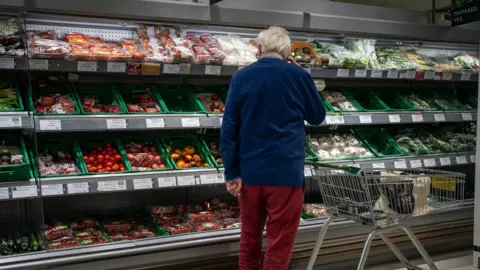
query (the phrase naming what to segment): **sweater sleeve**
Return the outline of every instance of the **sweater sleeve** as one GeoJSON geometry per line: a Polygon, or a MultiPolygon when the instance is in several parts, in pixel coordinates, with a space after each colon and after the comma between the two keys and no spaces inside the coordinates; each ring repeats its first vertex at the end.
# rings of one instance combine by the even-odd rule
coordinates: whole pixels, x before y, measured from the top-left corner
{"type": "Polygon", "coordinates": [[[304,102],[305,102],[304,106],[305,110],[305,119],[309,124],[316,125],[320,125],[324,120],[326,114],[323,101],[321,96],[316,87],[314,82],[310,75],[306,74],[304,77],[305,82],[302,84],[308,88],[304,90],[305,95],[304,102]]]}
{"type": "Polygon", "coordinates": [[[240,89],[236,87],[235,77],[234,75],[231,82],[226,101],[221,130],[220,146],[225,172],[225,180],[228,182],[240,177],[240,175],[238,145],[238,140],[240,125],[240,115],[242,103],[240,89]]]}

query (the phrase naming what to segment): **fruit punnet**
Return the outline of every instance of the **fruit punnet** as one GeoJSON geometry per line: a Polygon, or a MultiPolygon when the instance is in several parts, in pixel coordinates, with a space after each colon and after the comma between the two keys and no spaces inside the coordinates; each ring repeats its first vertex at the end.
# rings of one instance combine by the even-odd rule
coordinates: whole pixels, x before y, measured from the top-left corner
{"type": "Polygon", "coordinates": [[[197,97],[200,101],[207,112],[218,113],[223,113],[225,110],[225,105],[221,99],[220,98],[218,94],[214,93],[197,93],[196,95],[197,97]]]}
{"type": "Polygon", "coordinates": [[[188,145],[181,149],[174,149],[170,146],[168,146],[168,149],[171,155],[171,156],[174,161],[177,168],[181,168],[202,167],[210,167],[209,163],[204,161],[201,156],[197,153],[197,150],[192,146],[188,146],[188,145]]]}
{"type": "Polygon", "coordinates": [[[166,168],[165,164],[157,150],[154,144],[150,142],[143,142],[145,143],[137,142],[131,142],[123,144],[127,153],[127,157],[132,167],[132,171],[144,171],[164,169],[166,168]]]}
{"type": "Polygon", "coordinates": [[[123,172],[125,169],[122,158],[115,147],[110,143],[107,142],[102,146],[96,148],[92,148],[89,152],[85,152],[83,153],[88,172],[93,173],[123,172]]]}

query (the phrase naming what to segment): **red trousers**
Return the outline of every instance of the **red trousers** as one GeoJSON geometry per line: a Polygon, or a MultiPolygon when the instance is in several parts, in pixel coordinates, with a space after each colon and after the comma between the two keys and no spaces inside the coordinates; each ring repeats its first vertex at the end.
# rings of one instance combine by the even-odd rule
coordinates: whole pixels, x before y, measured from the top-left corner
{"type": "Polygon", "coordinates": [[[290,260],[297,230],[299,225],[303,202],[303,189],[300,187],[283,187],[251,185],[244,185],[241,191],[240,202],[242,227],[241,232],[239,262],[240,270],[261,270],[262,241],[265,222],[267,226],[267,249],[264,257],[263,270],[287,270],[290,260]]]}

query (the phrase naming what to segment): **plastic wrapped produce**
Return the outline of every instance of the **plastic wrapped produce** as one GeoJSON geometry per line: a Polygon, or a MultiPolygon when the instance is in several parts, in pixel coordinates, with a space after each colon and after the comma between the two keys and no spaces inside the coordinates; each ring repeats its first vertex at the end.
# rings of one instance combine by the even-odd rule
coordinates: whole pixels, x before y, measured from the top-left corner
{"type": "Polygon", "coordinates": [[[164,227],[164,228],[169,234],[173,235],[189,233],[194,231],[191,225],[187,223],[181,223],[183,224],[178,224],[171,226],[164,227]]]}
{"type": "Polygon", "coordinates": [[[43,153],[38,155],[37,160],[38,166],[38,170],[41,176],[52,175],[63,175],[76,174],[80,172],[79,168],[77,167],[73,157],[70,153],[58,150],[52,151],[47,150],[43,153]]]}
{"type": "Polygon", "coordinates": [[[162,111],[160,106],[157,102],[154,96],[148,87],[147,89],[134,90],[133,92],[134,100],[138,103],[127,103],[127,108],[129,112],[142,113],[157,113],[162,111]]]}
{"type": "Polygon", "coordinates": [[[132,170],[135,171],[161,170],[166,168],[165,164],[156,147],[152,142],[144,141],[130,141],[130,142],[123,144],[127,154],[127,158],[132,166],[132,170]]]}
{"type": "Polygon", "coordinates": [[[402,149],[402,150],[408,154],[418,154],[416,155],[428,154],[429,152],[428,148],[418,139],[410,136],[404,135],[400,135],[394,138],[397,143],[402,149]]]}
{"type": "Polygon", "coordinates": [[[216,41],[217,48],[221,50],[225,57],[223,64],[228,65],[246,65],[252,63],[256,61],[255,55],[257,50],[253,45],[245,43],[239,37],[231,36],[214,36],[216,41]]]}
{"type": "Polygon", "coordinates": [[[196,231],[201,232],[217,230],[221,229],[220,228],[218,224],[211,222],[203,222],[196,225],[196,231]]]}
{"type": "Polygon", "coordinates": [[[358,108],[354,105],[347,99],[343,93],[336,91],[322,91],[321,93],[324,99],[328,101],[332,106],[335,110],[358,110],[358,108]]]}
{"type": "Polygon", "coordinates": [[[150,212],[155,215],[160,214],[171,214],[176,213],[177,210],[175,206],[151,206],[150,208],[150,212]]]}
{"type": "Polygon", "coordinates": [[[480,60],[477,58],[467,53],[462,53],[453,58],[455,62],[455,63],[459,65],[464,69],[476,71],[478,72],[480,67],[480,60]]]}
{"type": "Polygon", "coordinates": [[[405,94],[403,94],[403,95],[412,105],[415,109],[422,110],[432,110],[437,109],[431,106],[431,105],[418,95],[412,92],[411,93],[405,94]]]}
{"type": "Polygon", "coordinates": [[[49,113],[68,114],[75,113],[75,105],[74,101],[69,95],[56,94],[45,96],[40,96],[36,101],[35,108],[36,112],[43,113],[49,113]]]}
{"type": "Polygon", "coordinates": [[[354,158],[373,157],[374,155],[368,150],[362,146],[361,142],[357,139],[351,134],[345,134],[347,133],[335,135],[331,134],[321,135],[307,135],[307,142],[311,148],[315,151],[317,155],[321,159],[333,159],[350,158],[354,158]]]}
{"type": "Polygon", "coordinates": [[[129,222],[124,220],[125,221],[108,221],[104,223],[103,228],[107,233],[125,233],[129,231],[130,230],[130,226],[129,222]]]}
{"type": "Polygon", "coordinates": [[[67,225],[62,223],[56,223],[49,225],[45,225],[45,227],[43,231],[43,235],[47,241],[51,241],[60,239],[67,236],[71,235],[70,231],[67,225]]]}
{"type": "Polygon", "coordinates": [[[414,61],[409,59],[405,51],[398,48],[386,47],[381,48],[377,48],[374,54],[372,54],[370,65],[372,69],[383,70],[398,69],[417,70],[418,66],[414,61]]]}
{"type": "Polygon", "coordinates": [[[197,93],[196,95],[197,97],[200,101],[207,112],[214,113],[223,113],[225,110],[225,105],[221,99],[220,98],[218,94],[214,93],[197,93]]]}
{"type": "Polygon", "coordinates": [[[94,113],[102,112],[109,113],[120,113],[121,111],[119,104],[115,101],[108,105],[106,104],[101,104],[100,99],[98,96],[83,96],[81,102],[81,104],[85,112],[94,113]]]}
{"type": "Polygon", "coordinates": [[[21,150],[19,146],[15,145],[10,145],[8,141],[0,141],[0,166],[5,165],[9,165],[20,164],[24,163],[24,157],[21,150]]]}
{"type": "Polygon", "coordinates": [[[326,207],[324,205],[316,204],[305,204],[304,203],[303,208],[304,213],[311,217],[320,217],[328,215],[326,207]]]}
{"type": "Polygon", "coordinates": [[[191,223],[195,223],[213,221],[214,219],[214,217],[211,212],[205,211],[201,212],[195,213],[190,213],[186,215],[186,220],[191,223]]]}

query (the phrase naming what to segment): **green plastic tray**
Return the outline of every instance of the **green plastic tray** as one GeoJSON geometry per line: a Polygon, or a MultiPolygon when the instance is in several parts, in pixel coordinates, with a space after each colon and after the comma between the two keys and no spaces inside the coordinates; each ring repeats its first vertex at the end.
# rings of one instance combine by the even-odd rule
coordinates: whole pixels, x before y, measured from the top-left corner
{"type": "Polygon", "coordinates": [[[220,85],[213,85],[209,86],[191,86],[194,92],[195,96],[199,102],[201,108],[204,113],[215,114],[215,113],[210,111],[210,108],[205,108],[201,102],[201,101],[196,95],[196,94],[201,93],[214,93],[218,95],[220,100],[225,104],[226,104],[226,99],[228,90],[228,86],[220,85]]]}
{"type": "Polygon", "coordinates": [[[317,161],[318,159],[316,155],[315,154],[315,153],[308,144],[309,143],[305,143],[305,160],[312,161],[317,161]]]}
{"type": "MultiPolygon", "coordinates": [[[[15,111],[24,111],[24,107],[23,103],[18,86],[13,86],[15,87],[16,95],[16,97],[19,107],[15,109],[6,109],[0,110],[0,111],[4,112],[15,111]]],[[[9,83],[10,84],[4,84],[7,85],[13,85],[9,83]]],[[[1,88],[0,90],[2,90],[1,88]]]]}
{"type": "Polygon", "coordinates": [[[79,141],[80,154],[82,157],[84,167],[87,174],[113,174],[126,173],[131,171],[127,165],[127,160],[125,151],[122,146],[120,141],[118,140],[113,140],[97,138],[91,138],[87,141],[79,141]],[[108,142],[110,142],[115,149],[117,149],[118,154],[122,157],[122,162],[124,166],[125,170],[122,172],[88,172],[88,170],[85,161],[84,163],[84,158],[83,153],[85,152],[89,152],[94,148],[101,146],[108,142]]]}
{"type": "Polygon", "coordinates": [[[0,165],[0,182],[26,181],[30,179],[31,174],[29,157],[25,143],[22,137],[17,135],[18,136],[8,135],[0,135],[0,142],[5,141],[5,145],[10,146],[18,146],[23,156],[24,163],[20,164],[4,165],[0,165]]]}
{"type": "MultiPolygon", "coordinates": [[[[404,155],[412,156],[427,155],[432,154],[430,151],[430,149],[424,145],[422,141],[420,140],[421,145],[422,145],[427,149],[427,153],[421,153],[417,154],[409,151],[408,149],[404,149],[401,145],[396,142],[395,137],[400,136],[400,133],[397,131],[400,131],[397,128],[392,128],[388,129],[385,129],[385,132],[390,135],[393,141],[397,144],[399,149],[404,153],[404,155]]],[[[412,131],[404,134],[413,139],[419,139],[415,136],[415,132],[412,128],[412,131]]],[[[403,131],[404,130],[400,130],[401,131],[403,131]]]]}
{"type": "Polygon", "coordinates": [[[354,100],[355,100],[356,104],[359,104],[363,110],[363,111],[370,112],[383,112],[388,110],[388,107],[384,104],[382,100],[377,97],[371,90],[366,89],[362,89],[360,90],[352,90],[348,91],[349,96],[354,100]]]}
{"type": "MultiPolygon", "coordinates": [[[[151,137],[143,137],[130,136],[126,137],[123,137],[120,142],[121,148],[123,153],[124,151],[127,156],[128,154],[125,149],[125,144],[130,142],[143,143],[147,143],[154,144],[163,162],[164,162],[165,168],[154,170],[153,171],[173,170],[174,166],[174,163],[169,153],[168,152],[158,139],[151,137]]],[[[133,167],[127,157],[125,160],[126,166],[132,173],[139,172],[145,172],[140,170],[133,170],[133,167]]]]}
{"type": "Polygon", "coordinates": [[[193,90],[187,86],[180,86],[168,85],[161,88],[160,92],[170,113],[173,114],[190,114],[205,113],[202,105],[198,99],[195,95],[193,90]]]}
{"type": "Polygon", "coordinates": [[[79,103],[80,112],[83,114],[106,114],[110,115],[119,114],[123,114],[127,112],[125,104],[124,104],[121,96],[118,91],[113,85],[105,84],[86,84],[82,83],[73,85],[75,95],[79,103]],[[85,111],[82,105],[82,98],[88,96],[94,96],[98,98],[101,104],[109,105],[116,101],[121,111],[120,113],[100,112],[93,113],[85,111]]]}
{"type": "Polygon", "coordinates": [[[166,106],[162,96],[154,85],[148,84],[120,84],[115,86],[121,97],[123,106],[125,111],[130,114],[165,114],[169,112],[166,106]],[[134,91],[142,90],[149,89],[151,93],[155,99],[161,110],[160,112],[151,113],[143,112],[129,112],[128,109],[127,104],[137,104],[136,99],[135,101],[134,91]]]}
{"type": "Polygon", "coordinates": [[[34,87],[32,92],[32,96],[29,100],[29,104],[30,108],[34,111],[34,114],[41,115],[75,115],[80,114],[79,102],[76,97],[71,84],[63,83],[59,83],[54,85],[50,85],[44,88],[34,87]],[[67,114],[59,113],[43,113],[35,111],[35,100],[42,96],[48,95],[51,94],[60,94],[67,95],[73,100],[74,106],[74,113],[67,114]]]}
{"type": "Polygon", "coordinates": [[[363,110],[362,106],[355,101],[349,94],[348,91],[343,90],[331,89],[324,89],[326,90],[319,93],[321,93],[321,94],[327,109],[327,111],[332,112],[359,112],[363,111],[363,110]],[[327,99],[324,96],[324,92],[326,91],[333,92],[340,92],[344,95],[346,99],[352,103],[357,109],[358,110],[336,110],[333,106],[333,105],[329,103],[327,99]]]}
{"type": "MultiPolygon", "coordinates": [[[[172,150],[178,149],[181,151],[188,145],[192,146],[196,149],[196,153],[201,157],[204,163],[207,162],[210,166],[202,168],[213,168],[213,158],[210,153],[204,146],[197,137],[193,136],[179,137],[174,136],[174,137],[165,136],[160,139],[166,149],[170,146],[172,150]]],[[[198,169],[201,167],[182,168],[178,168],[175,163],[174,169],[183,170],[194,169],[198,169]]]]}
{"type": "Polygon", "coordinates": [[[426,100],[424,96],[414,93],[416,95],[421,99],[425,101],[429,106],[431,108],[427,108],[423,109],[419,108],[417,109],[414,105],[407,97],[410,93],[413,93],[412,91],[400,91],[399,93],[404,99],[407,104],[411,107],[413,111],[426,111],[439,110],[439,108],[437,107],[428,100],[426,100]]]}
{"type": "Polygon", "coordinates": [[[55,156],[56,150],[66,152],[71,154],[79,171],[78,173],[65,175],[64,174],[46,175],[40,175],[37,165],[37,158],[34,154],[31,148],[30,153],[31,161],[34,171],[36,177],[47,178],[84,175],[87,174],[84,161],[77,140],[69,140],[57,139],[59,140],[54,140],[38,141],[37,145],[39,153],[43,153],[46,150],[50,150],[49,152],[55,156]]]}
{"type": "Polygon", "coordinates": [[[382,129],[366,129],[361,128],[353,130],[359,139],[360,138],[364,143],[368,145],[374,154],[379,157],[389,157],[400,156],[404,155],[404,153],[393,139],[382,129]]]}
{"type": "Polygon", "coordinates": [[[457,99],[455,95],[452,93],[448,93],[444,91],[437,90],[436,92],[432,92],[426,93],[422,95],[424,99],[425,100],[430,103],[434,106],[440,109],[445,111],[449,111],[464,110],[465,108],[457,99]],[[444,106],[437,100],[442,99],[450,101],[453,103],[454,107],[446,107],[444,106]]]}
{"type": "Polygon", "coordinates": [[[204,147],[210,154],[211,160],[215,167],[219,168],[223,168],[223,164],[219,165],[216,161],[216,160],[213,154],[212,154],[208,145],[211,143],[213,143],[217,145],[218,149],[219,152],[220,150],[220,137],[221,136],[217,135],[206,134],[199,137],[199,139],[204,146],[204,147]]]}
{"type": "Polygon", "coordinates": [[[477,110],[478,104],[477,94],[473,92],[465,91],[459,90],[461,91],[457,91],[458,102],[459,101],[463,106],[465,111],[466,110],[477,110]],[[467,107],[470,106],[470,108],[467,107]]]}
{"type": "Polygon", "coordinates": [[[381,89],[383,90],[379,90],[375,91],[376,96],[383,102],[387,108],[388,111],[415,111],[415,110],[409,102],[407,102],[405,98],[397,92],[394,91],[390,89],[381,89]]]}

